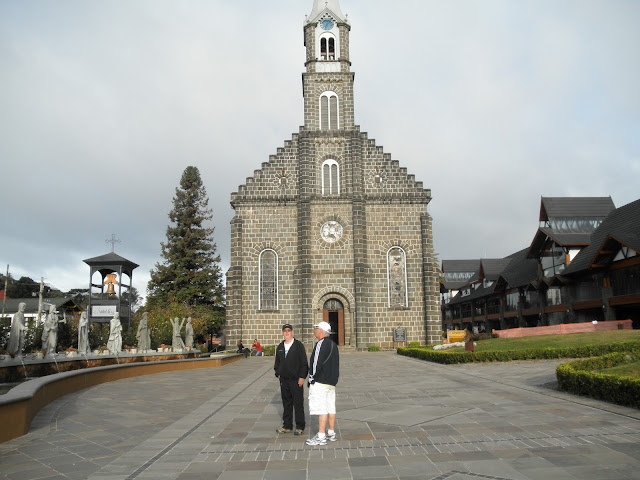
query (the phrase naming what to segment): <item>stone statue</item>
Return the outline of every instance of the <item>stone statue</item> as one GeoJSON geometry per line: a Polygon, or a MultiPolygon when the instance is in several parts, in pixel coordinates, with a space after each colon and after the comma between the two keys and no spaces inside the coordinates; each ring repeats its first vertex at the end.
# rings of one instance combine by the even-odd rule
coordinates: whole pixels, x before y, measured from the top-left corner
{"type": "Polygon", "coordinates": [[[119,353],[122,349],[122,326],[119,319],[119,313],[115,312],[114,316],[110,321],[110,333],[109,338],[107,344],[107,349],[112,353],[119,353]]]}
{"type": "Polygon", "coordinates": [[[136,336],[138,343],[138,348],[141,353],[151,348],[150,336],[150,332],[148,322],[148,312],[143,313],[143,314],[139,324],[136,336]]]}
{"type": "Polygon", "coordinates": [[[181,330],[184,324],[185,320],[184,318],[180,324],[178,316],[174,319],[170,319],[171,324],[172,322],[173,327],[172,346],[174,350],[181,349],[185,349],[185,345],[182,339],[181,334],[181,330]]]}
{"type": "Polygon", "coordinates": [[[59,320],[55,312],[56,308],[55,305],[51,305],[45,320],[44,327],[41,339],[42,341],[42,350],[45,350],[47,355],[52,355],[56,354],[58,325],[60,323],[66,323],[66,319],[59,320]]]}
{"type": "Polygon", "coordinates": [[[78,353],[81,355],[90,353],[89,334],[89,328],[88,315],[86,311],[81,314],[78,326],[78,353]]]}
{"type": "Polygon", "coordinates": [[[194,343],[194,332],[193,327],[191,323],[192,319],[189,317],[186,324],[185,329],[185,346],[189,348],[192,348],[194,343]]]}
{"type": "Polygon", "coordinates": [[[22,356],[22,352],[24,344],[25,333],[27,328],[24,324],[24,311],[27,303],[21,302],[18,307],[18,312],[13,317],[10,333],[9,341],[7,345],[7,352],[12,355],[18,356],[22,356]]]}

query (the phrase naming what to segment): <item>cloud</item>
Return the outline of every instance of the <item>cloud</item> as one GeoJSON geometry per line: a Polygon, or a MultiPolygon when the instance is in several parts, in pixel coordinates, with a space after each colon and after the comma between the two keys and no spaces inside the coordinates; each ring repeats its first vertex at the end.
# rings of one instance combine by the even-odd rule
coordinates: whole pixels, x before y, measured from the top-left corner
{"type": "MultiPolygon", "coordinates": [[[[2,162],[4,227],[0,233],[0,262],[11,264],[12,273],[45,279],[64,290],[87,285],[88,268],[81,261],[111,250],[105,240],[113,233],[122,240],[115,251],[141,265],[134,273],[134,286],[144,293],[149,270],[158,262],[174,194],[184,167],[195,164],[200,170],[214,213],[215,238],[224,270],[229,264],[231,207],[230,194],[297,131],[303,120],[301,77],[304,67],[302,21],[313,5],[290,0],[231,2],[220,0],[170,0],[37,2],[28,0],[6,0],[0,4],[0,158],[2,162]]],[[[351,21],[350,52],[355,79],[356,123],[433,192],[434,242],[441,259],[505,256],[529,245],[536,228],[540,196],[611,195],[618,206],[637,199],[637,187],[628,179],[639,170],[640,63],[634,50],[640,39],[635,23],[640,13],[638,2],[581,0],[514,2],[506,0],[404,1],[391,6],[381,0],[342,0],[340,5],[351,21]]]]}

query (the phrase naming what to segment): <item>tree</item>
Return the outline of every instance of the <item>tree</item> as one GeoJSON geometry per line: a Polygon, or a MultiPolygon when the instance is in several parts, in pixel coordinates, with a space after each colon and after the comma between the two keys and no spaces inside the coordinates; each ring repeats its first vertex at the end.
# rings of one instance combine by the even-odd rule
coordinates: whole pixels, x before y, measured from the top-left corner
{"type": "Polygon", "coordinates": [[[224,292],[219,264],[220,260],[213,238],[214,229],[203,226],[204,222],[212,220],[212,212],[208,207],[208,198],[197,167],[189,166],[183,172],[180,183],[180,188],[176,188],[176,194],[173,200],[173,208],[169,214],[171,223],[167,228],[167,242],[161,244],[161,252],[164,262],[158,263],[150,273],[151,278],[148,284],[147,306],[151,309],[159,305],[167,305],[175,302],[191,306],[207,305],[218,311],[224,303],[224,292]]]}

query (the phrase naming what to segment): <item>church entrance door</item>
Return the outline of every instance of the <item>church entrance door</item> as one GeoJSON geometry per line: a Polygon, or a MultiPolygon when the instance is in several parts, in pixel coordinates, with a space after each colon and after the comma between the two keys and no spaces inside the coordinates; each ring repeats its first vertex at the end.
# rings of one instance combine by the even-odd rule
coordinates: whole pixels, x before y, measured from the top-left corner
{"type": "Polygon", "coordinates": [[[329,337],[339,345],[345,345],[344,312],[344,308],[342,303],[336,299],[330,299],[325,302],[323,309],[323,320],[330,324],[332,333],[329,337]]]}

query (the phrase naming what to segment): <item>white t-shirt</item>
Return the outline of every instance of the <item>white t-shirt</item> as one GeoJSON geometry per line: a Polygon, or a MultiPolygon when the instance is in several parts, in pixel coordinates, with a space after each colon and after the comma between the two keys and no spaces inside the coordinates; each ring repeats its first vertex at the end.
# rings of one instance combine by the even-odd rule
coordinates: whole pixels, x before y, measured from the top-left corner
{"type": "Polygon", "coordinates": [[[285,357],[287,356],[290,348],[294,342],[294,339],[293,339],[287,344],[288,343],[284,342],[285,353],[285,357]]]}

